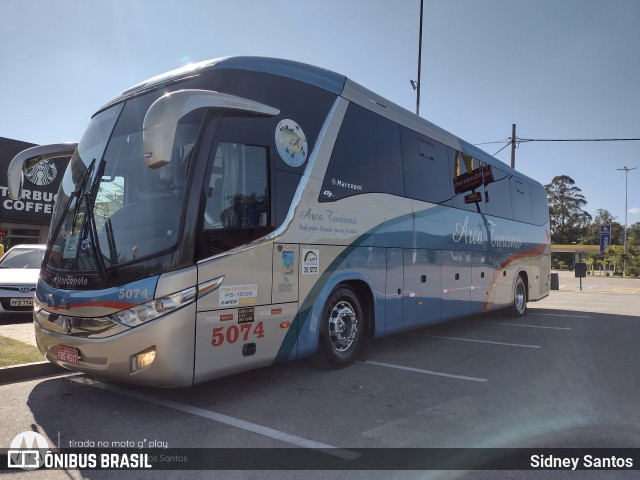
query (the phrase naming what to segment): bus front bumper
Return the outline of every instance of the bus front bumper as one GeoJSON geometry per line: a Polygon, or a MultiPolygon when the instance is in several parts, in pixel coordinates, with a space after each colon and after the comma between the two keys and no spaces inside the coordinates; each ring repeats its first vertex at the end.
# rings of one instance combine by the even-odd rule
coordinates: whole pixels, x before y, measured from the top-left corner
{"type": "Polygon", "coordinates": [[[70,370],[89,374],[102,379],[143,385],[174,388],[192,386],[194,379],[195,312],[195,303],[142,325],[105,338],[86,338],[54,332],[34,321],[36,340],[38,347],[48,361],[70,370]]]}

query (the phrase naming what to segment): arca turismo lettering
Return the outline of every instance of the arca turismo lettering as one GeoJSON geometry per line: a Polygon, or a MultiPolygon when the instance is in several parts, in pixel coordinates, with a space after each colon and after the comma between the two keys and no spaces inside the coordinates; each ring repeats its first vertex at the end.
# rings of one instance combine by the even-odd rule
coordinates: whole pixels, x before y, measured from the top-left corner
{"type": "Polygon", "coordinates": [[[469,227],[469,217],[467,216],[463,223],[457,223],[455,232],[452,234],[452,238],[455,243],[458,243],[463,240],[467,244],[482,245],[485,241],[484,237],[484,233],[482,229],[475,230],[469,227]]]}
{"type": "Polygon", "coordinates": [[[318,213],[309,208],[309,209],[301,212],[299,216],[300,220],[308,220],[322,222],[326,221],[333,224],[342,224],[357,225],[358,222],[357,219],[338,214],[331,210],[327,210],[323,213],[318,213]]]}
{"type": "Polygon", "coordinates": [[[522,237],[505,232],[499,232],[497,229],[498,224],[489,220],[487,227],[489,238],[486,238],[485,232],[482,227],[473,229],[469,224],[469,218],[468,215],[462,223],[457,223],[455,231],[452,235],[452,239],[456,243],[463,241],[467,244],[477,245],[481,245],[488,239],[492,247],[505,248],[520,248],[523,242],[522,237]]]}
{"type": "Polygon", "coordinates": [[[497,223],[489,221],[489,233],[492,247],[513,248],[520,248],[523,242],[522,238],[518,236],[509,234],[508,232],[502,233],[496,232],[497,223]]]}

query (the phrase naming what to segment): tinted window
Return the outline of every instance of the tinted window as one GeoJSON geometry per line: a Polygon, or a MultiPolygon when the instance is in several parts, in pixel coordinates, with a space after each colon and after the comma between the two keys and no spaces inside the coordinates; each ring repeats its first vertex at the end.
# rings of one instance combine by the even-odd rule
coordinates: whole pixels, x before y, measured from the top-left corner
{"type": "Polygon", "coordinates": [[[402,127],[402,149],[404,168],[404,180],[407,197],[435,203],[450,204],[452,193],[449,171],[448,148],[442,144],[402,127]]]}
{"type": "Polygon", "coordinates": [[[206,199],[203,218],[198,258],[205,258],[255,240],[274,230],[270,220],[269,176],[268,172],[269,158],[269,151],[267,147],[229,141],[221,141],[216,144],[204,187],[206,199]]]}
{"type": "MultiPolygon", "coordinates": [[[[234,95],[260,102],[280,110],[280,114],[272,117],[265,117],[253,115],[246,116],[240,115],[224,117],[221,125],[231,128],[266,132],[272,140],[279,123],[284,119],[288,119],[296,123],[302,131],[306,139],[306,148],[309,155],[313,151],[318,134],[336,97],[332,94],[319,88],[284,77],[264,73],[240,71],[230,91],[234,95]]],[[[302,175],[308,160],[308,154],[305,162],[292,166],[285,162],[276,152],[275,157],[275,168],[295,173],[302,175]]]]}
{"type": "Polygon", "coordinates": [[[533,219],[532,214],[529,188],[529,184],[517,178],[512,177],[510,182],[511,186],[511,196],[513,215],[514,220],[528,223],[532,223],[533,219]]]}
{"type": "Polygon", "coordinates": [[[220,142],[217,147],[213,166],[209,180],[209,188],[204,217],[204,229],[229,229],[263,227],[268,225],[268,197],[267,148],[227,142],[220,142]]]}
{"type": "Polygon", "coordinates": [[[455,150],[455,152],[451,159],[451,175],[453,186],[454,195],[452,201],[452,206],[463,209],[479,212],[484,212],[483,163],[471,156],[455,150]]]}
{"type": "Polygon", "coordinates": [[[532,211],[533,215],[533,222],[537,225],[543,225],[549,221],[547,192],[543,188],[532,185],[530,187],[532,211]]]}
{"type": "Polygon", "coordinates": [[[357,105],[351,104],[349,106],[335,144],[318,201],[332,201],[364,193],[387,193],[397,195],[404,195],[404,191],[400,139],[400,130],[398,125],[357,105]]]}
{"type": "Polygon", "coordinates": [[[510,175],[498,168],[494,166],[487,165],[484,173],[484,180],[486,211],[487,214],[508,219],[512,217],[510,185],[510,175]]]}

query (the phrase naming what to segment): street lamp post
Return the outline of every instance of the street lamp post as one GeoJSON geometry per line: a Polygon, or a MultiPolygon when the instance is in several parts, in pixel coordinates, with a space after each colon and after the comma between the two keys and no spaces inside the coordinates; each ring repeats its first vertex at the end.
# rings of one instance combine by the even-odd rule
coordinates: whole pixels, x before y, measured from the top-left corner
{"type": "Polygon", "coordinates": [[[418,63],[417,80],[410,80],[412,88],[416,91],[416,115],[419,115],[420,98],[421,78],[421,69],[422,47],[422,41],[423,19],[423,0],[420,0],[420,10],[419,33],[418,58],[418,63]]]}
{"type": "Polygon", "coordinates": [[[628,168],[626,165],[625,167],[617,170],[625,172],[625,215],[624,238],[624,245],[623,250],[624,254],[623,259],[623,277],[627,276],[626,275],[626,255],[627,233],[627,226],[628,194],[628,172],[636,169],[639,167],[628,168]]]}

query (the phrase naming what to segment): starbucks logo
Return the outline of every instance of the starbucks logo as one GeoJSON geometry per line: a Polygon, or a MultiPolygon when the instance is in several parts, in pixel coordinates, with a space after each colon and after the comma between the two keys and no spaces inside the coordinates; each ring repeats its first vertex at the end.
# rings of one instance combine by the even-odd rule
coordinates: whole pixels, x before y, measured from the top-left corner
{"type": "Polygon", "coordinates": [[[34,185],[43,186],[51,184],[55,179],[57,175],[57,168],[55,164],[52,160],[46,160],[39,163],[25,172],[25,178],[34,185]]]}

